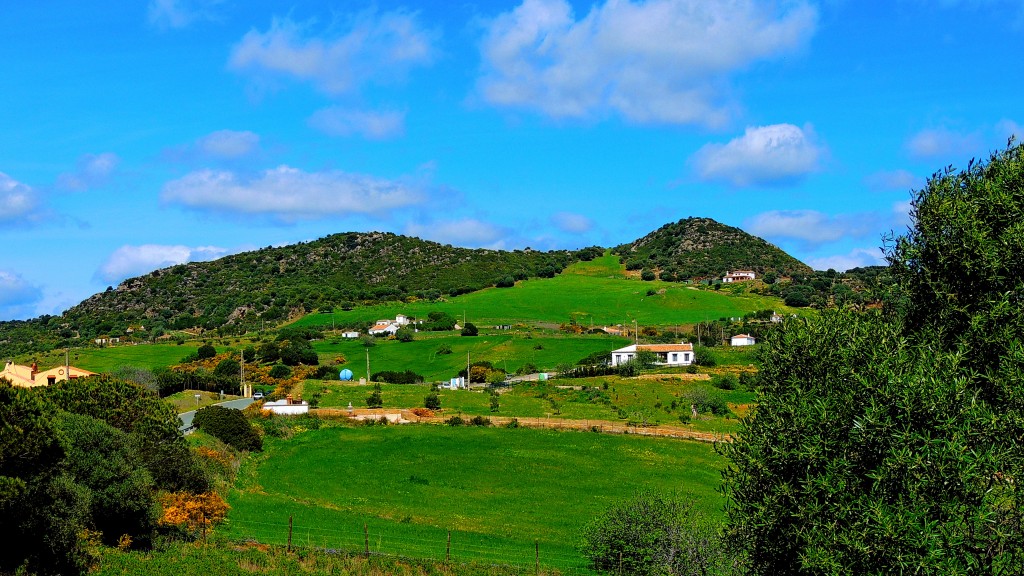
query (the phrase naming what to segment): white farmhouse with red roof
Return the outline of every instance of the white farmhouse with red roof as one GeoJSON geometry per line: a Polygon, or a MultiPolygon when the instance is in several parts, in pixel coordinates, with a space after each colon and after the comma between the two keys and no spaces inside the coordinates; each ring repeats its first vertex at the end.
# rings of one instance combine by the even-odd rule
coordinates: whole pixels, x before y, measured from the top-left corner
{"type": "Polygon", "coordinates": [[[678,344],[635,344],[611,351],[611,366],[617,366],[628,362],[634,358],[638,351],[649,351],[659,356],[656,364],[670,366],[684,366],[692,364],[694,359],[693,345],[689,343],[682,343],[678,344]]]}
{"type": "Polygon", "coordinates": [[[722,283],[729,283],[743,281],[754,280],[756,276],[754,271],[748,270],[738,270],[734,271],[728,272],[723,276],[722,283]]]}

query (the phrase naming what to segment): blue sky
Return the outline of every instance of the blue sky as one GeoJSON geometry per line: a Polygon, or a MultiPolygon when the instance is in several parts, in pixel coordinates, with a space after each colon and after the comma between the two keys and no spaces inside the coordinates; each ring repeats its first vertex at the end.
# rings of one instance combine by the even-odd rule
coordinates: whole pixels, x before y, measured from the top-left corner
{"type": "Polygon", "coordinates": [[[876,264],[884,233],[906,230],[909,193],[944,166],[961,167],[1004,146],[1010,134],[1024,135],[1024,6],[1018,1],[897,0],[892,2],[727,0],[408,2],[180,0],[65,2],[12,2],[0,20],[0,232],[0,320],[54,314],[123,279],[169,265],[349,231],[385,230],[467,247],[552,249],[625,243],[680,217],[707,216],[765,238],[818,269],[876,264]]]}

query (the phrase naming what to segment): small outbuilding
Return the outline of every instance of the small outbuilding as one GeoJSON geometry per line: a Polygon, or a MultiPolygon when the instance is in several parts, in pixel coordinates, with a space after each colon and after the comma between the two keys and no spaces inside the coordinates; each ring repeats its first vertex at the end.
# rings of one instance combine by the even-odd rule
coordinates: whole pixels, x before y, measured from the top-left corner
{"type": "Polygon", "coordinates": [[[757,342],[753,336],[746,334],[739,334],[731,337],[730,342],[732,346],[746,346],[753,345],[757,342]]]}

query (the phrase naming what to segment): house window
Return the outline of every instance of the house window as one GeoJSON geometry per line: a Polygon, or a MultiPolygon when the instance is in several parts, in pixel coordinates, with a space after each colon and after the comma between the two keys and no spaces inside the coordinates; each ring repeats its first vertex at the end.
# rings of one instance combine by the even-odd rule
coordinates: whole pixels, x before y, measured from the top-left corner
{"type": "Polygon", "coordinates": [[[678,361],[678,354],[674,353],[671,356],[671,361],[674,363],[678,361]]]}

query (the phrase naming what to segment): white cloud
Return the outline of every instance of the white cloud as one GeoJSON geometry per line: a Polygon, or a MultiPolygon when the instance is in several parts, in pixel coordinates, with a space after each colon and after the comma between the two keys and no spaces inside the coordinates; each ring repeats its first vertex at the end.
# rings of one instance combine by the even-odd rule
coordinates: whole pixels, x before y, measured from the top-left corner
{"type": "Polygon", "coordinates": [[[416,186],[400,181],[338,171],[330,171],[309,173],[283,165],[247,179],[229,171],[200,170],[168,183],[162,189],[161,200],[196,209],[233,213],[269,215],[284,221],[321,218],[330,215],[382,213],[424,202],[423,195],[416,186]]]}
{"type": "Polygon", "coordinates": [[[358,134],[368,139],[381,140],[403,135],[404,131],[405,112],[395,111],[368,111],[350,110],[339,107],[331,107],[316,111],[308,120],[310,126],[324,133],[334,136],[349,136],[358,134]]]}
{"type": "Polygon", "coordinates": [[[508,236],[509,231],[502,227],[472,218],[465,218],[457,221],[435,222],[426,224],[410,223],[405,227],[405,234],[438,242],[467,247],[483,247],[495,249],[502,249],[505,245],[503,239],[508,236]]]}
{"type": "Polygon", "coordinates": [[[196,149],[205,156],[223,159],[236,159],[250,155],[258,149],[260,138],[257,134],[250,131],[218,130],[196,140],[196,149]]]}
{"type": "Polygon", "coordinates": [[[76,191],[83,191],[104,184],[116,169],[120,162],[120,158],[115,153],[102,153],[100,154],[86,154],[78,159],[75,172],[61,174],[58,178],[58,185],[63,188],[76,191]]]}
{"type": "Polygon", "coordinates": [[[593,227],[593,221],[586,217],[578,214],[565,212],[561,212],[553,215],[551,221],[561,230],[565,232],[579,234],[590,231],[593,227]]]}
{"type": "Polygon", "coordinates": [[[435,33],[421,28],[414,13],[399,11],[378,14],[371,10],[362,13],[349,22],[344,33],[325,38],[312,36],[307,25],[276,17],[266,33],[251,29],[233,49],[229,59],[229,67],[235,71],[249,72],[260,78],[281,76],[309,82],[327,94],[338,94],[351,91],[369,80],[383,81],[402,77],[410,68],[430,64],[435,56],[435,33]]]}
{"type": "Polygon", "coordinates": [[[25,318],[31,316],[35,306],[43,297],[42,290],[26,281],[19,275],[11,271],[0,270],[0,319],[25,318]]]}
{"type": "Polygon", "coordinates": [[[761,237],[778,239],[782,238],[799,240],[811,245],[827,243],[848,237],[862,237],[880,231],[881,219],[876,215],[868,213],[863,214],[831,216],[814,210],[795,210],[793,211],[769,211],[755,216],[744,223],[744,229],[750,233],[761,237]]]}
{"type": "Polygon", "coordinates": [[[31,187],[15,180],[6,174],[0,172],[0,221],[18,222],[28,220],[35,220],[38,215],[36,211],[38,206],[38,200],[37,195],[31,187]]]}
{"type": "Polygon", "coordinates": [[[1005,118],[996,123],[997,136],[1004,139],[1014,136],[1018,142],[1024,141],[1024,127],[1013,120],[1005,118]]]}
{"type": "Polygon", "coordinates": [[[142,275],[161,268],[193,261],[205,261],[219,258],[229,253],[228,249],[212,246],[190,247],[182,245],[166,245],[146,244],[136,246],[124,245],[113,252],[97,271],[97,277],[106,282],[115,283],[127,278],[142,275]]]}
{"type": "Polygon", "coordinates": [[[150,24],[162,28],[184,28],[195,21],[206,20],[211,20],[215,18],[215,8],[222,0],[150,0],[147,13],[150,24]]]}
{"type": "Polygon", "coordinates": [[[777,124],[768,126],[748,127],[743,136],[735,138],[726,144],[707,144],[697,151],[690,160],[701,180],[722,181],[736,187],[777,185],[794,182],[819,169],[822,160],[826,154],[825,149],[817,144],[813,130],[809,125],[802,128],[789,124],[777,124]]]}
{"type": "Polygon", "coordinates": [[[841,272],[857,267],[880,265],[886,264],[884,258],[880,249],[876,248],[856,248],[846,254],[828,256],[810,259],[807,263],[813,270],[821,270],[834,269],[841,272]]]}
{"type": "Polygon", "coordinates": [[[577,20],[567,0],[525,0],[518,7],[495,18],[488,26],[482,44],[483,70],[477,86],[482,98],[491,104],[534,109],[553,117],[581,118],[613,112],[633,121],[717,126],[728,122],[735,106],[728,100],[729,75],[754,63],[796,52],[806,45],[816,28],[817,10],[806,2],[764,3],[747,0],[712,2],[705,0],[649,0],[645,2],[610,0],[594,6],[584,18],[577,20]]]}
{"type": "Polygon", "coordinates": [[[916,176],[907,170],[899,169],[890,171],[881,171],[871,174],[864,178],[865,184],[871,189],[876,191],[895,190],[907,190],[919,188],[924,184],[924,180],[916,176]]]}
{"type": "Polygon", "coordinates": [[[949,160],[951,156],[973,156],[983,151],[980,135],[976,134],[968,134],[941,128],[925,129],[912,136],[905,145],[906,149],[912,157],[919,159],[942,159],[949,160]]]}

